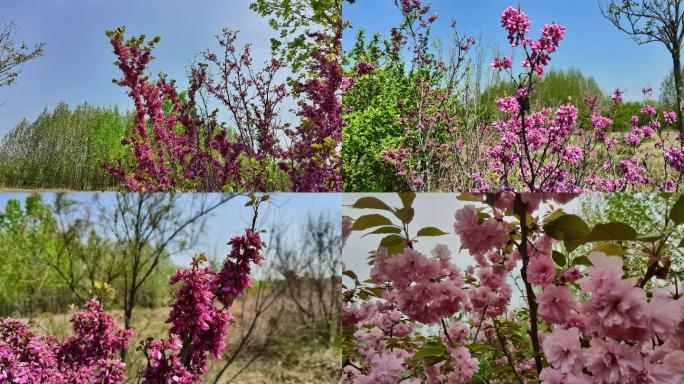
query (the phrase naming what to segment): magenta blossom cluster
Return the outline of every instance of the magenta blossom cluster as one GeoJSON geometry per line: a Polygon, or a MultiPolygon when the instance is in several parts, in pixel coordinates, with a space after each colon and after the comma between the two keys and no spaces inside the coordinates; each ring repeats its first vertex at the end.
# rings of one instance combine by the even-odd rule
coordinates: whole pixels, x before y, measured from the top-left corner
{"type": "Polygon", "coordinates": [[[61,342],[51,336],[42,336],[33,332],[28,325],[17,320],[7,319],[0,320],[0,382],[22,384],[122,384],[126,378],[124,374],[125,365],[116,355],[127,346],[128,340],[133,334],[132,330],[117,329],[111,316],[104,312],[100,303],[95,300],[89,300],[82,311],[75,312],[71,319],[74,334],[67,337],[61,342]]]}
{"type": "MultiPolygon", "coordinates": [[[[551,59],[550,55],[556,50],[564,36],[565,32],[565,27],[555,23],[545,25],[541,31],[541,35],[536,41],[526,36],[529,32],[532,24],[528,16],[520,10],[509,6],[502,14],[501,19],[501,24],[503,28],[507,30],[509,43],[514,47],[522,46],[524,50],[526,57],[523,63],[523,67],[532,69],[540,76],[544,75],[544,68],[551,59]]],[[[512,59],[509,57],[495,58],[492,64],[492,68],[500,70],[512,68],[512,59]]]]}
{"type": "Polygon", "coordinates": [[[343,85],[342,66],[340,57],[342,36],[342,20],[335,20],[335,32],[332,37],[322,33],[313,33],[312,38],[322,47],[313,53],[314,62],[310,72],[318,74],[298,85],[297,92],[305,97],[299,102],[298,116],[306,123],[294,130],[289,129],[285,131],[294,143],[288,154],[289,159],[281,166],[290,176],[295,192],[325,192],[342,190],[341,158],[340,153],[342,138],[342,110],[339,92],[343,85]]]}
{"type": "Polygon", "coordinates": [[[223,50],[221,56],[207,50],[203,55],[205,62],[194,65],[190,70],[189,88],[187,93],[177,91],[175,83],[161,74],[157,80],[151,80],[145,73],[152,58],[152,51],[158,39],[146,43],[143,37],[124,40],[124,28],[108,33],[117,59],[116,64],[124,76],[116,84],[127,89],[136,109],[135,127],[121,142],[130,151],[126,157],[103,166],[130,191],[198,190],[203,191],[289,189],[299,191],[337,191],[341,189],[340,153],[341,131],[341,109],[338,92],[342,81],[339,53],[341,49],[341,20],[335,39],[324,33],[312,33],[314,40],[321,47],[313,52],[314,63],[309,70],[317,75],[289,90],[285,84],[278,81],[285,64],[274,57],[261,68],[255,68],[249,44],[240,52],[235,45],[237,34],[227,29],[216,39],[223,50]],[[281,122],[280,112],[287,98],[297,98],[301,122],[292,127],[281,122]],[[217,121],[218,112],[207,110],[207,95],[226,108],[230,121],[227,127],[217,121]]]}
{"type": "Polygon", "coordinates": [[[215,271],[208,267],[200,267],[204,255],[196,256],[191,269],[180,269],[170,278],[170,285],[179,284],[167,322],[171,324],[168,340],[148,340],[143,347],[148,364],[143,374],[146,383],[155,384],[170,383],[189,384],[199,382],[208,370],[208,357],[220,358],[225,347],[224,340],[228,332],[228,326],[235,321],[229,311],[234,300],[241,295],[251,284],[251,263],[259,265],[263,259],[262,250],[265,245],[256,231],[247,228],[244,236],[235,236],[229,243],[232,249],[220,271],[215,271]]]}
{"type": "Polygon", "coordinates": [[[153,57],[152,49],[156,40],[145,45],[143,39],[132,39],[125,42],[123,37],[124,29],[120,27],[117,31],[109,32],[112,46],[118,59],[116,64],[123,74],[123,78],[115,81],[117,85],[128,88],[136,109],[135,125],[130,135],[122,139],[122,145],[129,147],[135,164],[129,164],[121,159],[115,164],[104,164],[105,168],[121,181],[126,189],[133,191],[156,191],[171,190],[182,186],[180,181],[197,179],[205,172],[203,168],[209,157],[193,144],[199,139],[196,125],[180,133],[176,129],[178,125],[189,125],[196,120],[192,110],[194,106],[183,104],[173,82],[166,79],[163,75],[156,81],[151,81],[144,73],[153,57]]]}

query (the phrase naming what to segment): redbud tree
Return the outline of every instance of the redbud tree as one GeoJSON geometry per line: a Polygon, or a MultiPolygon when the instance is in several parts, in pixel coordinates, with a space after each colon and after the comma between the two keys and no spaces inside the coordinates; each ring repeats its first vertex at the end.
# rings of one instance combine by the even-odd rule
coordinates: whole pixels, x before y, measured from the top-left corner
{"type": "Polygon", "coordinates": [[[343,218],[344,239],[354,232],[381,237],[377,248],[370,255],[370,279],[361,281],[354,271],[345,271],[349,285],[345,287],[342,317],[344,340],[342,383],[468,383],[472,382],[611,383],[679,383],[684,377],[684,310],[682,272],[675,270],[669,257],[671,238],[684,220],[684,196],[667,196],[668,207],[660,233],[644,235],[622,222],[599,223],[590,228],[582,218],[558,208],[577,196],[565,194],[524,194],[506,192],[495,194],[458,196],[467,203],[456,211],[453,230],[460,240],[460,247],[473,261],[463,270],[454,263],[454,244],[440,244],[431,250],[421,249],[421,239],[446,235],[437,227],[413,228],[415,194],[401,194],[401,207],[393,207],[375,197],[362,197],[351,208],[381,212],[343,218]],[[649,259],[643,268],[624,262],[631,243],[638,245],[639,256],[649,259]]]}
{"type": "MultiPolygon", "coordinates": [[[[128,189],[134,191],[160,191],[183,190],[216,191],[251,190],[337,191],[341,189],[340,149],[341,135],[341,112],[338,92],[340,81],[341,14],[334,5],[325,3],[325,8],[330,14],[329,24],[319,25],[301,15],[309,23],[304,33],[310,59],[303,65],[285,61],[292,58],[273,47],[273,57],[261,66],[254,64],[249,44],[241,49],[236,46],[237,33],[225,28],[217,39],[222,52],[205,51],[189,71],[189,87],[187,91],[179,91],[175,83],[161,73],[156,80],[146,74],[158,37],[149,41],[143,36],[126,39],[124,27],[108,33],[122,76],[114,83],[127,89],[136,109],[135,125],[121,142],[129,150],[128,156],[105,166],[128,189]],[[284,122],[283,113],[289,104],[296,104],[296,122],[284,122]],[[219,122],[219,112],[226,112],[228,123],[219,122]],[[284,76],[297,75],[295,80],[285,83],[284,76]]],[[[252,6],[262,13],[265,6],[278,6],[259,2],[252,6]]]]}
{"type": "MultiPolygon", "coordinates": [[[[159,340],[151,338],[142,341],[138,348],[148,362],[138,376],[138,383],[166,383],[193,384],[201,382],[208,370],[210,359],[221,359],[229,327],[235,320],[230,313],[231,306],[252,285],[251,274],[253,265],[260,265],[264,259],[263,252],[265,245],[256,226],[260,206],[268,199],[268,195],[258,197],[251,195],[247,204],[253,211],[252,225],[241,235],[235,236],[228,243],[232,249],[218,270],[202,265],[208,260],[204,254],[198,254],[193,259],[190,268],[180,268],[169,279],[169,284],[178,286],[170,306],[168,338],[159,340]]],[[[134,331],[116,327],[113,317],[103,310],[100,298],[87,301],[84,310],[72,314],[73,334],[60,341],[52,336],[42,336],[33,331],[30,325],[13,319],[0,319],[0,381],[27,384],[64,384],[71,383],[94,384],[119,384],[125,381],[125,362],[119,358],[120,351],[126,348],[134,331]]]]}

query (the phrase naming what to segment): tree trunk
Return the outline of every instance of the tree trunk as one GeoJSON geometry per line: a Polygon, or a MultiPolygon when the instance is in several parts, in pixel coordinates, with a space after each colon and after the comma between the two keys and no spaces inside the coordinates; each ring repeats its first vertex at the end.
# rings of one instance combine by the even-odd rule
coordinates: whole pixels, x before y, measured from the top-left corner
{"type": "Polygon", "coordinates": [[[681,64],[680,53],[679,49],[674,49],[672,53],[674,75],[677,106],[677,128],[679,132],[680,136],[684,136],[684,125],[682,108],[683,98],[683,94],[682,73],[681,64]]]}
{"type": "MultiPolygon", "coordinates": [[[[127,296],[124,300],[124,329],[131,329],[132,312],[135,305],[135,301],[136,291],[135,285],[133,284],[127,296]]],[[[126,361],[127,352],[127,348],[122,348],[120,355],[122,361],[126,361]]]]}
{"type": "Polygon", "coordinates": [[[527,209],[527,205],[522,199],[522,195],[518,192],[515,196],[514,210],[520,221],[521,234],[521,238],[518,250],[521,256],[523,264],[521,271],[521,276],[525,286],[527,299],[529,308],[529,314],[530,330],[528,331],[531,341],[537,374],[539,376],[543,368],[543,362],[541,356],[541,352],[538,328],[538,304],[536,300],[536,296],[532,286],[527,279],[527,271],[530,259],[528,252],[528,242],[527,209]]]}

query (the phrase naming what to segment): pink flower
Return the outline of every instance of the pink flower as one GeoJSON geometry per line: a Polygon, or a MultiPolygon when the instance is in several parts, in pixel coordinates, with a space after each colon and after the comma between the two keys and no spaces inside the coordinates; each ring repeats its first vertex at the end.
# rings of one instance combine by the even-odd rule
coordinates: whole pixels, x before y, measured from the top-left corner
{"type": "Polygon", "coordinates": [[[514,97],[508,96],[509,97],[504,97],[497,99],[496,103],[502,113],[508,113],[506,114],[516,115],[518,112],[520,107],[517,101],[514,97]]]}
{"type": "Polygon", "coordinates": [[[508,69],[512,68],[513,63],[511,58],[507,56],[504,56],[500,58],[499,57],[495,57],[491,65],[492,68],[498,70],[508,69]]]}
{"type": "Polygon", "coordinates": [[[572,267],[563,272],[563,279],[567,282],[573,282],[579,280],[581,277],[581,273],[578,268],[574,267],[572,267]]]}
{"type": "Polygon", "coordinates": [[[482,224],[478,224],[478,213],[473,205],[468,205],[456,212],[456,222],[454,225],[455,232],[459,235],[462,247],[469,250],[470,254],[474,256],[479,255],[483,255],[492,249],[501,248],[506,245],[506,236],[508,231],[504,223],[500,222],[493,218],[486,219],[482,224]]]}
{"type": "Polygon", "coordinates": [[[578,328],[571,328],[569,329],[557,329],[550,334],[547,334],[542,343],[544,354],[551,365],[562,373],[573,373],[580,372],[584,366],[584,359],[580,342],[580,334],[578,328]]]}
{"type": "Polygon", "coordinates": [[[543,369],[539,376],[539,378],[542,384],[565,384],[565,375],[558,370],[553,368],[548,367],[543,369]]]}
{"type": "Polygon", "coordinates": [[[634,374],[642,370],[643,366],[643,362],[636,349],[624,344],[619,344],[615,341],[611,339],[603,340],[599,338],[592,338],[589,348],[586,353],[587,363],[587,367],[598,382],[609,384],[614,383],[628,382],[629,378],[634,374]]]}
{"type": "Polygon", "coordinates": [[[614,105],[620,104],[622,101],[622,97],[624,93],[624,91],[619,88],[617,88],[614,92],[612,98],[614,105]]]}
{"type": "Polygon", "coordinates": [[[677,116],[676,112],[663,112],[663,117],[666,122],[671,124],[677,121],[677,116]]]}
{"type": "Polygon", "coordinates": [[[369,74],[373,72],[376,68],[375,64],[363,61],[360,61],[356,66],[355,68],[358,74],[361,75],[369,74]]]}
{"type": "Polygon", "coordinates": [[[684,150],[679,147],[671,147],[664,151],[664,156],[666,163],[676,170],[681,174],[684,174],[684,150]]]}
{"type": "Polygon", "coordinates": [[[513,47],[517,46],[524,41],[526,35],[529,31],[531,26],[531,22],[525,13],[509,6],[503,13],[501,17],[501,24],[508,32],[508,38],[509,42],[513,47]]]}
{"type": "Polygon", "coordinates": [[[361,375],[357,377],[355,383],[362,384],[371,384],[375,383],[382,384],[386,384],[398,382],[403,370],[403,364],[410,356],[407,352],[401,349],[395,349],[391,351],[385,351],[380,354],[376,354],[370,358],[371,371],[366,375],[361,375]]]}
{"type": "Polygon", "coordinates": [[[657,112],[655,108],[651,106],[647,105],[641,109],[640,112],[646,114],[653,116],[657,115],[657,112]]]}
{"type": "Polygon", "coordinates": [[[527,279],[530,284],[537,285],[547,285],[553,283],[555,276],[555,268],[552,260],[550,257],[541,255],[531,259],[528,266],[527,273],[527,279]]]}
{"type": "Polygon", "coordinates": [[[479,368],[479,363],[477,359],[472,358],[469,350],[464,347],[460,347],[451,351],[451,362],[454,369],[447,377],[447,381],[450,383],[468,383],[479,368]]]}
{"type": "Polygon", "coordinates": [[[436,323],[445,317],[449,317],[464,307],[467,301],[467,296],[463,288],[462,272],[447,260],[443,259],[429,259],[424,255],[407,247],[402,254],[390,258],[384,249],[379,250],[376,254],[370,276],[377,281],[386,281],[391,282],[399,309],[412,320],[428,324],[436,323]]]}
{"type": "Polygon", "coordinates": [[[582,156],[584,151],[580,148],[575,146],[568,146],[562,149],[561,155],[561,159],[566,162],[573,164],[575,164],[580,160],[582,156]]]}
{"type": "Polygon", "coordinates": [[[351,233],[353,224],[353,219],[350,217],[345,215],[342,219],[342,244],[343,248],[345,244],[347,240],[351,233]]]}
{"type": "Polygon", "coordinates": [[[577,282],[583,290],[587,292],[592,291],[598,291],[602,289],[610,290],[615,282],[621,280],[623,273],[623,262],[621,258],[616,256],[608,256],[604,253],[600,252],[592,252],[586,257],[592,262],[592,266],[588,267],[585,272],[586,276],[577,282]]]}
{"type": "Polygon", "coordinates": [[[576,303],[569,288],[565,286],[558,286],[550,285],[545,288],[542,294],[538,297],[539,309],[539,316],[545,321],[559,324],[566,321],[571,311],[576,308],[576,303]]]}

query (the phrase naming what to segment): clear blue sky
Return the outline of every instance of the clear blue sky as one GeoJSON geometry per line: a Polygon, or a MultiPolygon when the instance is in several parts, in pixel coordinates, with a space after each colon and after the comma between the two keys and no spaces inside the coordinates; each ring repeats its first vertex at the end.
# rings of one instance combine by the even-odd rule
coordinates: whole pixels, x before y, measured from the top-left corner
{"type": "MultiPolygon", "coordinates": [[[[554,22],[564,25],[568,29],[558,51],[553,55],[550,68],[579,68],[584,74],[593,76],[604,91],[610,92],[619,87],[627,90],[626,99],[641,100],[641,89],[646,85],[652,86],[657,94],[662,80],[672,68],[671,58],[663,45],[655,43],[639,46],[602,17],[596,0],[557,1],[537,0],[504,1],[500,0],[474,1],[449,0],[432,0],[432,11],[440,15],[434,29],[437,36],[448,36],[451,19],[456,19],[459,24],[459,31],[485,39],[477,41],[486,47],[488,65],[497,47],[504,54],[510,54],[505,30],[500,26],[500,15],[507,6],[520,4],[523,10],[532,20],[532,38],[539,37],[538,32],[544,24],[554,22]]],[[[399,24],[401,16],[391,0],[359,0],[355,5],[343,4],[344,19],[350,21],[355,29],[346,31],[344,37],[344,49],[350,48],[357,30],[364,27],[369,33],[377,32],[387,34],[390,28],[399,24]]]]}
{"type": "MultiPolygon", "coordinates": [[[[333,219],[340,220],[342,207],[341,194],[331,193],[275,193],[270,195],[270,199],[263,207],[260,213],[259,229],[269,229],[275,226],[284,229],[292,245],[300,243],[300,229],[310,215],[317,216],[321,214],[329,214],[333,219]]],[[[223,258],[228,252],[227,242],[234,236],[244,233],[244,229],[251,225],[251,210],[243,205],[247,200],[247,196],[238,196],[216,210],[209,218],[206,224],[206,229],[197,245],[172,260],[177,264],[187,266],[195,253],[203,252],[212,257],[223,258]]],[[[16,199],[22,201],[31,194],[25,193],[0,193],[0,210],[4,210],[9,199],[16,199]]],[[[80,201],[91,201],[93,193],[70,193],[68,197],[80,201]]],[[[44,202],[53,203],[55,198],[55,193],[40,193],[44,202]]],[[[105,202],[113,202],[113,193],[104,193],[105,202]]],[[[180,202],[188,201],[189,197],[183,196],[180,202]]],[[[264,238],[267,244],[269,240],[268,231],[264,238]]]]}
{"type": "Polygon", "coordinates": [[[19,37],[30,45],[39,42],[46,42],[45,57],[26,64],[15,86],[0,90],[0,102],[7,101],[0,108],[0,134],[6,133],[25,117],[32,120],[46,107],[52,108],[62,100],[73,105],[87,101],[96,105],[118,105],[126,110],[133,107],[126,95],[125,90],[111,83],[111,79],[120,77],[120,71],[112,64],[115,58],[105,34],[106,30],[126,25],[128,35],[145,34],[150,37],[158,35],[163,37],[155,52],[157,58],[151,67],[153,72],[164,71],[182,87],[186,86],[186,68],[193,58],[207,48],[216,48],[214,37],[225,27],[240,30],[240,45],[252,42],[255,63],[260,63],[270,56],[270,39],[274,34],[265,20],[248,9],[251,0],[0,0],[0,17],[6,20],[15,20],[20,30],[19,37]]]}

